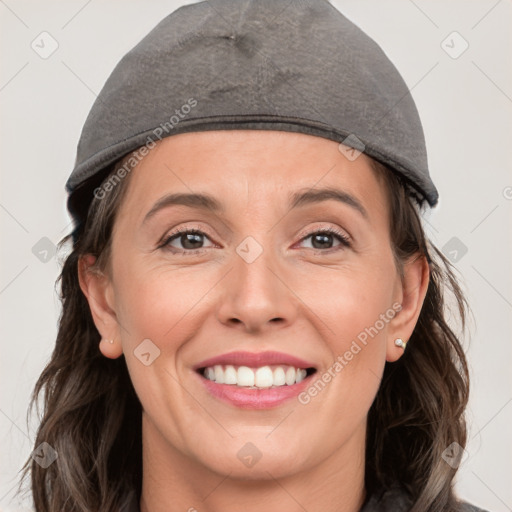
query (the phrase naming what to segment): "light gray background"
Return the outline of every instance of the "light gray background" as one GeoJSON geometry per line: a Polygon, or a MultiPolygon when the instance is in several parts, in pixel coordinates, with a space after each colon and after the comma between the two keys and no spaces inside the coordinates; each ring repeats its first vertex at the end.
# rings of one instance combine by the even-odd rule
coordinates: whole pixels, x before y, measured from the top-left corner
{"type": "MultiPolygon", "coordinates": [[[[470,426],[468,456],[459,471],[456,488],[460,496],[493,512],[512,511],[511,450],[512,387],[511,383],[512,271],[512,232],[511,227],[512,197],[511,149],[512,131],[511,0],[454,0],[447,2],[421,0],[333,0],[333,4],[379,43],[404,76],[418,107],[426,135],[431,173],[441,195],[440,203],[426,218],[426,229],[434,243],[443,248],[447,243],[458,244],[457,262],[474,314],[466,344],[472,375],[472,392],[468,415],[470,426]],[[440,45],[455,30],[469,43],[469,48],[455,60],[440,45]]],[[[30,392],[53,348],[60,305],[53,286],[60,269],[55,256],[44,264],[31,250],[44,236],[55,245],[69,229],[64,184],[73,166],[77,141],[85,118],[99,90],[119,59],[164,17],[186,1],[45,0],[0,0],[1,45],[0,98],[1,189],[0,193],[1,253],[0,296],[2,336],[0,419],[0,444],[2,451],[0,506],[3,511],[32,510],[29,502],[13,498],[19,468],[31,452],[36,422],[27,430],[25,416],[30,392]],[[48,31],[60,47],[45,60],[30,47],[33,40],[41,46],[39,33],[48,31]]],[[[459,50],[461,41],[450,37],[445,44],[459,50]]]]}

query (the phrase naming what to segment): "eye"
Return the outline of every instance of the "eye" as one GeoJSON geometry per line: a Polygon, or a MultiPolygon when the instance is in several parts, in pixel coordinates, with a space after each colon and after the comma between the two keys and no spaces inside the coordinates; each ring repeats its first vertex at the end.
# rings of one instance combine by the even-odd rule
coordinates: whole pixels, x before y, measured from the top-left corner
{"type": "Polygon", "coordinates": [[[174,249],[180,249],[172,245],[173,241],[182,245],[182,252],[192,253],[201,252],[203,247],[200,245],[204,243],[202,239],[205,238],[209,239],[205,233],[197,229],[192,229],[182,228],[176,230],[165,237],[160,246],[160,248],[168,248],[172,251],[174,249]]]}
{"type": "MultiPolygon", "coordinates": [[[[351,245],[349,237],[343,233],[333,228],[325,228],[327,229],[318,230],[310,233],[306,236],[300,240],[303,241],[312,238],[312,249],[332,249],[332,238],[337,238],[341,244],[337,247],[341,246],[345,248],[350,247],[351,245]]],[[[340,250],[335,248],[334,248],[334,250],[340,250]]]]}
{"type": "MultiPolygon", "coordinates": [[[[206,233],[198,229],[193,229],[181,228],[174,231],[164,238],[158,248],[168,249],[176,253],[178,248],[173,245],[174,242],[181,244],[182,253],[195,253],[202,252],[204,248],[202,245],[205,238],[209,239],[206,233]]],[[[336,238],[340,243],[337,248],[341,246],[345,248],[351,246],[349,237],[340,231],[333,228],[328,228],[312,232],[302,238],[300,242],[312,238],[312,249],[326,250],[324,252],[328,252],[329,249],[340,250],[332,246],[332,238],[336,238]]],[[[213,243],[210,247],[214,247],[213,243]]]]}

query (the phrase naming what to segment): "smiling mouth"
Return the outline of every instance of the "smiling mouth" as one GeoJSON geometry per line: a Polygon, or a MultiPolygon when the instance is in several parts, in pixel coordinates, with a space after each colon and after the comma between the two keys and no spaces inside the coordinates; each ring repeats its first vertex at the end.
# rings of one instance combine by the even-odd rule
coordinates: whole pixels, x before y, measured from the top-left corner
{"type": "Polygon", "coordinates": [[[195,371],[204,378],[217,384],[225,384],[237,387],[251,389],[263,389],[276,388],[290,386],[297,384],[306,378],[316,373],[316,369],[312,367],[308,368],[300,368],[288,365],[267,365],[255,368],[246,366],[224,365],[215,365],[213,366],[199,368],[195,371]]]}

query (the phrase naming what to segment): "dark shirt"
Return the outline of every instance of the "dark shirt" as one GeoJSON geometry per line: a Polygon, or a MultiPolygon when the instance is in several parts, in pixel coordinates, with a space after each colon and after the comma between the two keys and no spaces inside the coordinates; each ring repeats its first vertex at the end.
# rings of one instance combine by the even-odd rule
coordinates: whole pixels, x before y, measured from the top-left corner
{"type": "MultiPolygon", "coordinates": [[[[361,512],[408,512],[411,506],[411,502],[407,495],[400,488],[397,488],[385,491],[377,492],[368,497],[360,511],[361,512]]],[[[122,506],[119,512],[140,512],[139,501],[135,492],[133,490],[126,498],[124,506],[122,506]]],[[[485,510],[465,502],[461,502],[463,512],[489,512],[485,510]]]]}

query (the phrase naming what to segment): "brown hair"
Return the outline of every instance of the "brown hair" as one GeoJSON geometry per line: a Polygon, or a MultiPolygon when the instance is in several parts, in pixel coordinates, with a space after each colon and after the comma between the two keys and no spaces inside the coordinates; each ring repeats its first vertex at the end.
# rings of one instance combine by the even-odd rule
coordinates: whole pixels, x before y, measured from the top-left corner
{"type": "Polygon", "coordinates": [[[390,232],[397,268],[401,272],[404,263],[416,254],[423,255],[429,264],[430,277],[426,295],[419,318],[403,356],[393,364],[386,364],[382,381],[369,413],[366,458],[366,479],[367,489],[378,486],[389,487],[398,482],[408,491],[414,504],[410,512],[435,512],[456,511],[460,508],[452,490],[452,482],[457,469],[445,461],[441,454],[454,442],[465,448],[467,434],[464,413],[469,397],[469,375],[464,350],[458,337],[446,322],[445,293],[451,293],[456,305],[461,327],[465,329],[468,305],[456,278],[453,266],[437,248],[426,238],[419,214],[419,204],[410,198],[409,184],[383,164],[373,161],[373,167],[385,180],[390,208],[390,232]]]}
{"type": "MultiPolygon", "coordinates": [[[[30,470],[32,494],[36,512],[114,511],[120,507],[123,496],[134,488],[140,497],[142,478],[141,406],[130,379],[124,357],[112,360],[104,357],[98,349],[100,336],[94,324],[88,303],[78,283],[78,263],[81,256],[91,254],[97,257],[96,265],[102,269],[108,266],[112,232],[118,210],[130,180],[128,175],[109,192],[108,200],[93,198],[84,227],[79,225],[74,232],[75,242],[63,265],[60,281],[62,308],[55,347],[50,360],[37,380],[30,403],[29,411],[44,390],[43,411],[34,447],[46,441],[58,452],[58,458],[46,469],[30,458],[24,463],[22,480],[30,470]]],[[[445,320],[445,292],[453,293],[463,328],[467,305],[450,264],[438,249],[426,240],[420,218],[421,206],[405,181],[384,165],[372,160],[375,172],[384,180],[390,207],[390,233],[397,267],[400,272],[405,261],[415,254],[426,257],[430,268],[430,279],[426,296],[417,324],[403,356],[396,363],[386,363],[382,382],[368,415],[365,484],[368,492],[401,484],[411,497],[413,512],[458,511],[458,503],[452,491],[452,481],[457,470],[443,460],[442,453],[454,441],[464,448],[466,441],[466,427],[464,415],[469,389],[467,364],[461,342],[445,320]]],[[[129,155],[112,167],[105,181],[129,160],[129,155]]],[[[70,233],[59,244],[60,248],[73,238],[70,233]]]]}

